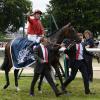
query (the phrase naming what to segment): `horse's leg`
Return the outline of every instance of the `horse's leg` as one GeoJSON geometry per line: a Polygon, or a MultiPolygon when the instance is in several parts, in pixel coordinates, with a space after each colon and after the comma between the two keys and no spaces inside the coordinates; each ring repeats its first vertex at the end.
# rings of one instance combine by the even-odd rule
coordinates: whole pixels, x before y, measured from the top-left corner
{"type": "Polygon", "coordinates": [[[5,70],[6,83],[4,87],[2,88],[5,89],[10,85],[9,78],[9,71],[5,70]]]}
{"type": "Polygon", "coordinates": [[[41,91],[42,81],[43,83],[44,74],[41,74],[40,79],[38,85],[38,90],[41,91]]]}
{"type": "Polygon", "coordinates": [[[58,66],[57,65],[53,65],[53,67],[55,70],[57,74],[61,84],[61,86],[63,86],[63,82],[61,74],[58,66]]]}
{"type": "Polygon", "coordinates": [[[18,75],[19,69],[15,69],[14,72],[15,84],[17,92],[18,91],[20,90],[18,86],[18,75]]]}
{"type": "Polygon", "coordinates": [[[65,81],[69,76],[69,60],[65,58],[64,59],[64,63],[65,75],[65,81]]]}
{"type": "Polygon", "coordinates": [[[8,55],[9,50],[7,49],[7,47],[5,47],[5,53],[4,53],[5,55],[4,55],[4,60],[1,66],[1,69],[5,71],[5,78],[6,78],[6,83],[3,88],[6,89],[10,85],[10,82],[9,82],[9,72],[11,68],[10,68],[10,64],[9,64],[9,55],[8,55]],[[7,51],[8,50],[8,51],[7,51]]]}
{"type": "Polygon", "coordinates": [[[98,63],[100,63],[100,54],[98,53],[96,53],[96,58],[98,63]]]}
{"type": "Polygon", "coordinates": [[[68,91],[65,90],[62,77],[58,66],[55,66],[54,68],[57,74],[61,84],[61,88],[62,92],[66,93],[68,91]]]}
{"type": "Polygon", "coordinates": [[[60,63],[59,61],[58,63],[59,67],[61,70],[63,74],[64,77],[65,75],[64,71],[60,63]]]}
{"type": "Polygon", "coordinates": [[[56,84],[57,84],[55,76],[54,68],[51,66],[51,70],[50,73],[53,80],[56,84]]]}

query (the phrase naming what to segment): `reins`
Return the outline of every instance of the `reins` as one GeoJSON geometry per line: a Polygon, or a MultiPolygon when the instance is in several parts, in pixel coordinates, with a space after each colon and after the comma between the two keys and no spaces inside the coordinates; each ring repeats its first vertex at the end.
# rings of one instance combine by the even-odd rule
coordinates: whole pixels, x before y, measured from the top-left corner
{"type": "MultiPolygon", "coordinates": [[[[74,40],[70,42],[67,46],[65,44],[66,49],[69,49],[77,43],[76,40],[74,40]]],[[[54,46],[58,46],[61,47],[61,44],[55,43],[49,41],[47,42],[54,46]]]]}
{"type": "Polygon", "coordinates": [[[72,42],[68,44],[70,45],[66,46],[65,45],[66,49],[69,49],[77,43],[76,40],[72,40],[74,41],[70,41],[72,42]]]}

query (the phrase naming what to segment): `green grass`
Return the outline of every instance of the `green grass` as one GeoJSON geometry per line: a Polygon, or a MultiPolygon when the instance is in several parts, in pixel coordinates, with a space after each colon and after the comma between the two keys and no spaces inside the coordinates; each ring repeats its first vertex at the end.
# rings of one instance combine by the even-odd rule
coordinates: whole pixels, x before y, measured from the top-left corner
{"type": "Polygon", "coordinates": [[[6,34],[0,33],[0,42],[7,42],[11,40],[12,39],[7,38],[6,34]]]}
{"type": "MultiPolygon", "coordinates": [[[[38,93],[37,89],[37,85],[36,83],[35,90],[35,95],[34,97],[30,97],[29,94],[29,90],[32,78],[33,77],[21,77],[21,79],[19,81],[19,86],[21,90],[18,92],[17,93],[14,85],[14,79],[13,74],[10,74],[10,86],[5,90],[3,90],[3,87],[5,83],[5,78],[4,74],[1,74],[0,72],[0,100],[100,100],[100,80],[98,79],[94,79],[94,82],[91,84],[90,85],[91,90],[97,93],[94,95],[85,95],[84,93],[84,89],[82,79],[77,79],[77,78],[68,86],[67,90],[72,92],[73,93],[69,96],[65,95],[65,94],[59,97],[56,97],[50,86],[48,84],[44,83],[42,87],[43,91],[43,93],[42,94],[38,93]]],[[[60,89],[60,85],[58,88],[60,89]]]]}

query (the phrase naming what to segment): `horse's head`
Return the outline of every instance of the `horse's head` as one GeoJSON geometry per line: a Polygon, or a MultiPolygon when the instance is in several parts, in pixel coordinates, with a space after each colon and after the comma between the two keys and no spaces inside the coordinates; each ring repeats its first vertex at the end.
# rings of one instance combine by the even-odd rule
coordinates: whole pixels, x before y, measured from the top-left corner
{"type": "Polygon", "coordinates": [[[71,23],[68,23],[68,24],[62,27],[57,33],[58,35],[57,34],[57,39],[56,43],[61,43],[65,38],[69,39],[73,41],[79,42],[80,39],[79,38],[76,31],[72,25],[71,27],[71,23]]]}

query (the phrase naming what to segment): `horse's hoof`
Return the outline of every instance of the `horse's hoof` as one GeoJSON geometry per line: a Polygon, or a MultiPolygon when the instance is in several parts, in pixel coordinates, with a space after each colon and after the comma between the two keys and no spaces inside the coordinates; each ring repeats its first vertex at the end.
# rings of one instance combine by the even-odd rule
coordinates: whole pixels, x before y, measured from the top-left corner
{"type": "Polygon", "coordinates": [[[8,84],[4,86],[3,89],[5,89],[10,85],[8,84]]]}
{"type": "Polygon", "coordinates": [[[17,92],[20,91],[20,88],[18,87],[16,87],[17,92]]]}

